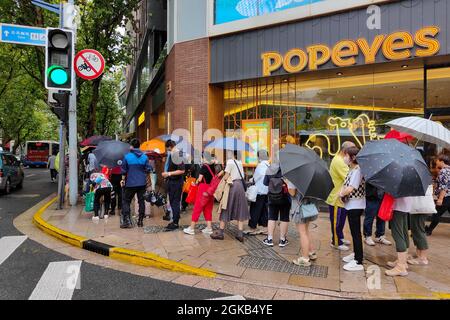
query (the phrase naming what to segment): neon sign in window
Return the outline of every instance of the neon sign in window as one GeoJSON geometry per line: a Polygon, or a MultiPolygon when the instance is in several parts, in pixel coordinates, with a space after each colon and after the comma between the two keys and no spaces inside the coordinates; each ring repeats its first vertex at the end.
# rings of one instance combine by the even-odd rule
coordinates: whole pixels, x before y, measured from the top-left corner
{"type": "Polygon", "coordinates": [[[215,0],[215,24],[220,24],[253,17],[265,15],[285,10],[308,5],[319,2],[325,1],[327,0],[215,0]]]}

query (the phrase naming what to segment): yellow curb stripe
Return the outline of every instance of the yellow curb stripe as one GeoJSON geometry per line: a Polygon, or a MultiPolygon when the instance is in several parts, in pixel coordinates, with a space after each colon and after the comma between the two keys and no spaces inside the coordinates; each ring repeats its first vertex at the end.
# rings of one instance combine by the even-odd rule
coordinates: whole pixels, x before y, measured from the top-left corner
{"type": "Polygon", "coordinates": [[[85,241],[89,239],[71,233],[64,230],[58,228],[50,224],[43,220],[41,216],[48,208],[51,205],[58,199],[56,197],[50,201],[37,211],[33,218],[33,222],[43,231],[65,242],[78,247],[82,248],[84,240],[85,241]]]}
{"type": "Polygon", "coordinates": [[[400,297],[405,299],[420,300],[449,300],[450,298],[450,293],[436,292],[430,292],[432,293],[428,296],[423,295],[407,294],[401,294],[400,297]]]}
{"type": "Polygon", "coordinates": [[[164,258],[152,253],[146,253],[142,252],[118,247],[110,248],[110,252],[109,256],[114,259],[120,260],[143,266],[148,266],[166,269],[171,271],[180,272],[206,277],[216,277],[216,273],[210,270],[202,268],[198,268],[164,258]]]}
{"type": "MultiPolygon", "coordinates": [[[[117,247],[109,248],[109,257],[115,259],[131,263],[137,265],[146,266],[178,272],[212,278],[212,277],[216,277],[216,273],[210,270],[202,268],[198,268],[164,258],[152,253],[138,251],[117,247]]],[[[57,199],[57,196],[38,210],[33,217],[33,221],[42,231],[76,247],[83,248],[83,243],[90,239],[79,236],[58,228],[45,221],[41,216],[57,199]]]]}

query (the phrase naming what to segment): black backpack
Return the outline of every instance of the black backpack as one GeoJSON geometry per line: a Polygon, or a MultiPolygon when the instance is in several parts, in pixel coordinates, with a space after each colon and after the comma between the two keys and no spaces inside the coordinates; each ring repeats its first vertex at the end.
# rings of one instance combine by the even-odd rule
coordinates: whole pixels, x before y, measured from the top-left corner
{"type": "Polygon", "coordinates": [[[281,175],[281,171],[274,176],[270,178],[268,188],[268,199],[270,204],[279,205],[285,204],[288,200],[287,198],[286,187],[281,175]]]}

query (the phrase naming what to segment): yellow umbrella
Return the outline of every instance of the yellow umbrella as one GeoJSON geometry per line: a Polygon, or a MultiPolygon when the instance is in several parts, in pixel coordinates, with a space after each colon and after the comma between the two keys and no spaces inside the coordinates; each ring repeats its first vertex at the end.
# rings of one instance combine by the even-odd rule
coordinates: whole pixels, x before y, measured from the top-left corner
{"type": "Polygon", "coordinates": [[[158,139],[153,139],[142,143],[140,147],[141,150],[144,151],[152,151],[162,154],[166,152],[165,146],[165,142],[162,141],[158,139]]]}

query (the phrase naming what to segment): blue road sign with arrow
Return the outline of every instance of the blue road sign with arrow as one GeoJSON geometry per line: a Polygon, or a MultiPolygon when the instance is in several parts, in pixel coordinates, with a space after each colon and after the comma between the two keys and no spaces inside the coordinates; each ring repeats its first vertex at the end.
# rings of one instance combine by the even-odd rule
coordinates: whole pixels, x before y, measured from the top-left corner
{"type": "Polygon", "coordinates": [[[46,46],[46,29],[44,28],[7,24],[0,24],[0,42],[13,43],[18,44],[38,46],[46,46]]]}

